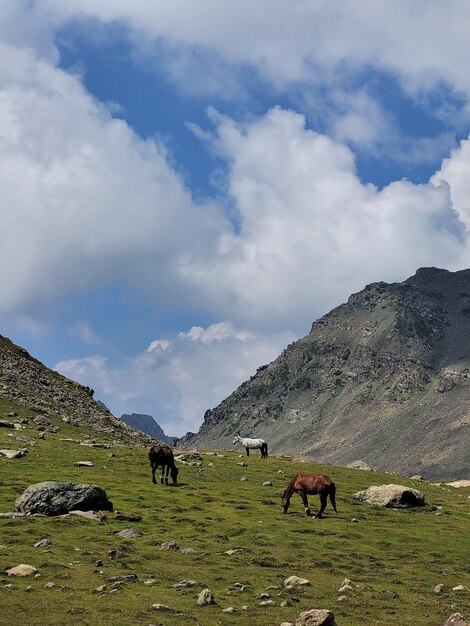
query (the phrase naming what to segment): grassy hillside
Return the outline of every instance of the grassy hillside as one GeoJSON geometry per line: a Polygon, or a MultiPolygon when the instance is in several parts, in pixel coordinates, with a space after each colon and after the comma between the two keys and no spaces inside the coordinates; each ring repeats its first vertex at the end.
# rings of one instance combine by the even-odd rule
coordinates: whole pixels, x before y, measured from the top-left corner
{"type": "MultiPolygon", "coordinates": [[[[457,609],[468,619],[470,612],[470,592],[451,591],[458,584],[469,585],[469,489],[458,490],[377,473],[298,463],[286,458],[239,457],[239,452],[202,455],[202,466],[180,465],[180,485],[166,487],[152,484],[146,448],[88,448],[72,442],[59,442],[59,438],[83,439],[92,433],[51,418],[61,428],[57,434],[47,433],[42,441],[30,421],[21,431],[0,428],[0,448],[17,448],[21,443],[15,439],[23,434],[38,441],[21,460],[0,458],[0,511],[13,511],[15,499],[32,483],[49,480],[95,483],[105,488],[116,509],[102,523],[72,516],[61,518],[28,517],[12,519],[0,518],[0,571],[1,625],[24,623],[34,625],[70,623],[98,626],[112,622],[121,625],[228,624],[273,625],[295,620],[300,612],[312,608],[328,608],[334,612],[338,626],[441,625],[457,609]],[[327,473],[336,481],[338,516],[328,505],[324,520],[305,517],[299,496],[294,495],[288,516],[280,513],[280,497],[291,476],[301,469],[327,473]],[[378,509],[352,501],[353,493],[370,485],[397,482],[423,490],[429,506],[419,510],[378,509]],[[4,569],[24,562],[37,567],[41,577],[6,577],[4,569]],[[311,585],[299,590],[283,590],[282,581],[293,574],[308,579],[311,585]],[[196,605],[197,594],[206,586],[214,593],[216,604],[202,608],[196,605]],[[350,579],[354,590],[347,593],[347,600],[339,601],[337,591],[345,577],[350,579]],[[137,539],[123,539],[113,534],[131,526],[143,534],[137,539]],[[188,578],[197,581],[196,585],[178,590],[173,585],[188,578]],[[51,548],[34,548],[33,544],[46,537],[52,540],[51,548]],[[275,605],[260,606],[262,592],[268,594],[275,605]],[[179,550],[161,549],[162,542],[176,541],[179,550]],[[73,467],[74,461],[91,460],[95,467],[73,467]],[[167,605],[172,611],[152,609],[155,603],[167,605]],[[439,582],[445,585],[441,594],[432,591],[439,582]],[[226,607],[235,607],[236,613],[223,613],[226,607]],[[109,558],[109,550],[119,551],[114,559],[109,558]],[[118,578],[136,574],[136,580],[118,578]],[[274,486],[262,486],[264,481],[271,481],[274,486]],[[93,591],[106,584],[103,592],[93,591]],[[194,549],[185,555],[182,548],[194,549]]],[[[23,418],[25,409],[0,402],[0,418],[13,409],[23,418]]],[[[312,511],[317,509],[319,498],[310,498],[312,511]]]]}

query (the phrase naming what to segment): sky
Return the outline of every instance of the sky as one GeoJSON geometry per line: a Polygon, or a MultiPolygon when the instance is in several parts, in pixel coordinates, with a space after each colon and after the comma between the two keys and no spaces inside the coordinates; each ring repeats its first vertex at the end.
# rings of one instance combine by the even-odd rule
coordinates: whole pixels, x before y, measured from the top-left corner
{"type": "Polygon", "coordinates": [[[115,415],[134,412],[152,414],[170,436],[198,430],[206,410],[215,406],[261,366],[274,360],[288,344],[307,334],[313,321],[373,281],[401,282],[425,265],[457,270],[470,267],[470,38],[470,4],[465,0],[288,0],[191,0],[2,0],[0,6],[0,331],[48,366],[90,387],[115,415]]]}

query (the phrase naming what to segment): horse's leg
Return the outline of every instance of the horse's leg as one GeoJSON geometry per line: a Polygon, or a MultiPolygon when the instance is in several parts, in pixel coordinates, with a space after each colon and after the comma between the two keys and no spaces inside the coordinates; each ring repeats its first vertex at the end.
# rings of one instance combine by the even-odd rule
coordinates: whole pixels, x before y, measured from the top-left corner
{"type": "Polygon", "coordinates": [[[156,484],[157,482],[155,478],[156,466],[153,462],[152,464],[152,480],[153,484],[156,484]]]}
{"type": "Polygon", "coordinates": [[[249,448],[247,445],[246,450],[247,456],[249,456],[249,448]]]}
{"type": "Polygon", "coordinates": [[[326,492],[321,492],[320,495],[320,500],[321,504],[319,512],[317,513],[315,517],[320,518],[322,518],[322,516],[327,504],[327,496],[326,492]]]}
{"type": "Polygon", "coordinates": [[[161,484],[164,484],[164,475],[165,465],[162,465],[161,478],[161,484]]]}
{"type": "Polygon", "coordinates": [[[165,484],[168,485],[168,476],[170,468],[170,467],[169,463],[166,467],[165,484]]]}
{"type": "Polygon", "coordinates": [[[298,492],[302,500],[304,507],[306,516],[310,516],[311,514],[308,503],[307,496],[306,492],[303,490],[301,490],[298,492]]]}

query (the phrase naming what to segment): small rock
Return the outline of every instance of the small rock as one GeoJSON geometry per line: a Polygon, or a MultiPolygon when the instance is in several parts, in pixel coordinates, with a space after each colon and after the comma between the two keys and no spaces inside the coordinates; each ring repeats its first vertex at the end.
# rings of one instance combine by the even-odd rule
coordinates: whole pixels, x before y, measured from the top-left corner
{"type": "Polygon", "coordinates": [[[141,532],[135,529],[131,528],[127,529],[124,529],[116,533],[116,535],[125,538],[138,538],[142,536],[141,532]]]}
{"type": "Polygon", "coordinates": [[[103,561],[101,560],[97,560],[95,563],[95,567],[99,567],[103,566],[103,561]]]}
{"type": "Polygon", "coordinates": [[[189,579],[187,580],[183,580],[178,583],[171,585],[175,588],[184,588],[191,587],[197,584],[197,581],[189,579]]]}
{"type": "Polygon", "coordinates": [[[469,591],[469,587],[465,586],[461,584],[461,585],[456,586],[451,589],[454,591],[469,591]]]}
{"type": "Polygon", "coordinates": [[[55,587],[57,585],[53,582],[49,582],[44,585],[45,590],[46,589],[51,589],[55,587]]]}
{"type": "Polygon", "coordinates": [[[231,606],[221,610],[223,611],[221,612],[228,613],[235,613],[236,611],[235,607],[231,606]]]}
{"type": "Polygon", "coordinates": [[[289,577],[283,581],[283,584],[284,588],[289,589],[302,586],[309,585],[310,585],[310,582],[306,579],[301,578],[297,576],[291,576],[289,577]]]}
{"type": "Polygon", "coordinates": [[[443,590],[444,586],[442,583],[437,585],[436,586],[434,589],[434,593],[441,593],[443,590]]]}
{"type": "Polygon", "coordinates": [[[338,593],[343,594],[349,591],[353,591],[354,590],[352,586],[350,584],[346,584],[344,585],[338,589],[338,593]]]}
{"type": "Polygon", "coordinates": [[[108,551],[108,557],[112,560],[116,559],[117,558],[121,558],[125,555],[124,554],[122,551],[114,549],[112,549],[108,551]]]}
{"type": "Polygon", "coordinates": [[[340,595],[339,597],[338,595],[337,601],[340,602],[345,601],[349,598],[345,595],[340,595]]]}
{"type": "Polygon", "coordinates": [[[69,512],[70,515],[74,515],[88,519],[97,521],[102,522],[106,520],[107,518],[105,513],[101,511],[89,511],[73,510],[69,512]]]}
{"type": "Polygon", "coordinates": [[[447,620],[444,625],[445,626],[469,626],[468,623],[463,617],[460,613],[453,613],[447,620]]]}
{"type": "Polygon", "coordinates": [[[298,617],[295,623],[295,626],[336,626],[336,623],[334,619],[334,615],[331,611],[323,609],[313,609],[301,613],[298,617]]]}
{"type": "MultiPolygon", "coordinates": [[[[282,626],[294,626],[294,623],[290,622],[283,622],[279,625],[282,626]]],[[[282,606],[282,603],[281,604],[282,606]]]]}
{"type": "Polygon", "coordinates": [[[14,428],[14,424],[12,422],[5,420],[0,420],[0,427],[7,428],[14,428]]]}
{"type": "Polygon", "coordinates": [[[263,486],[273,486],[273,483],[269,481],[265,481],[264,483],[263,481],[263,486]]]}
{"type": "Polygon", "coordinates": [[[105,591],[107,587],[107,585],[105,584],[102,585],[93,590],[92,589],[92,593],[101,593],[105,591]]]}
{"type": "Polygon", "coordinates": [[[197,601],[197,605],[202,606],[210,605],[211,604],[215,604],[215,601],[213,593],[207,588],[202,590],[198,596],[197,601]]]}
{"type": "Polygon", "coordinates": [[[352,518],[351,521],[353,523],[359,523],[359,520],[356,518],[352,518]]]}
{"type": "Polygon", "coordinates": [[[5,573],[9,576],[26,576],[38,573],[36,568],[30,565],[24,564],[18,564],[20,565],[5,570],[5,573]]]}
{"type": "Polygon", "coordinates": [[[357,460],[346,465],[347,468],[357,469],[367,471],[372,471],[372,468],[366,463],[360,460],[357,460]]]}
{"type": "Polygon", "coordinates": [[[165,542],[160,545],[160,548],[163,549],[174,550],[179,549],[179,547],[177,543],[173,541],[168,541],[170,542],[165,542]]]}
{"type": "Polygon", "coordinates": [[[280,474],[284,474],[284,471],[282,470],[278,470],[277,473],[280,474]]]}
{"type": "Polygon", "coordinates": [[[239,465],[241,467],[247,467],[247,463],[243,462],[238,462],[237,465],[239,465]]]}
{"type": "Polygon", "coordinates": [[[73,465],[77,467],[94,467],[94,464],[90,461],[78,461],[73,463],[73,465]]]}
{"type": "Polygon", "coordinates": [[[52,542],[49,538],[45,538],[41,540],[34,544],[34,547],[43,548],[47,548],[52,546],[52,542]]]}
{"type": "Polygon", "coordinates": [[[190,547],[186,547],[181,550],[182,554],[188,554],[195,551],[194,550],[194,549],[190,547]]]}
{"type": "Polygon", "coordinates": [[[259,604],[259,606],[273,606],[275,605],[275,601],[270,599],[268,600],[262,600],[259,604]]]}
{"type": "Polygon", "coordinates": [[[25,456],[27,451],[25,450],[4,449],[0,449],[0,455],[2,455],[6,457],[7,458],[12,459],[21,458],[25,456]]]}
{"type": "Polygon", "coordinates": [[[33,420],[34,423],[39,426],[49,426],[51,423],[49,419],[47,417],[38,415],[40,416],[35,417],[33,420]]]}
{"type": "Polygon", "coordinates": [[[151,579],[150,579],[143,581],[143,585],[144,584],[148,586],[155,584],[157,581],[157,580],[153,578],[151,579]]]}
{"type": "Polygon", "coordinates": [[[241,552],[242,550],[241,548],[238,548],[234,549],[230,549],[224,552],[224,554],[230,555],[230,556],[238,552],[241,552]]]}
{"type": "Polygon", "coordinates": [[[156,603],[156,604],[151,605],[151,608],[155,609],[153,610],[166,611],[172,611],[174,610],[170,607],[166,605],[160,603],[156,603]]]}
{"type": "Polygon", "coordinates": [[[249,480],[245,477],[242,477],[241,476],[240,481],[244,482],[242,481],[246,481],[249,480]]]}

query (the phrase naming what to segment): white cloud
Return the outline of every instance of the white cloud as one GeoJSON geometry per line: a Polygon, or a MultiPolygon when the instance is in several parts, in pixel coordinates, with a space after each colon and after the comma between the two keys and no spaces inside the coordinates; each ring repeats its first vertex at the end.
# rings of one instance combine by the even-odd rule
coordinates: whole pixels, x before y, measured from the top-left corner
{"type": "MultiPolygon", "coordinates": [[[[269,338],[236,328],[231,322],[226,321],[198,330],[196,339],[194,329],[176,336],[171,343],[171,350],[166,349],[168,342],[163,342],[165,348],[148,350],[117,365],[111,366],[104,357],[96,356],[59,362],[55,367],[61,373],[95,389],[95,397],[101,400],[117,415],[126,412],[151,413],[169,434],[180,436],[189,430],[197,430],[206,409],[214,406],[226,397],[242,382],[254,373],[260,364],[270,362],[293,337],[289,332],[269,338]]],[[[161,346],[162,340],[157,340],[151,344],[161,346]]]]}
{"type": "Polygon", "coordinates": [[[113,119],[107,109],[86,93],[79,80],[37,59],[31,52],[3,46],[0,50],[0,186],[2,197],[2,230],[0,236],[0,283],[2,287],[1,313],[28,311],[33,303],[39,308],[71,292],[78,292],[97,285],[129,282],[138,289],[142,287],[171,302],[174,282],[181,287],[181,302],[186,297],[187,289],[174,279],[183,250],[204,251],[210,255],[214,235],[226,227],[224,217],[209,205],[195,205],[175,171],[168,165],[164,151],[153,140],[143,141],[121,120],[113,119]]]}
{"type": "Polygon", "coordinates": [[[81,341],[86,344],[93,345],[98,345],[102,343],[100,338],[93,330],[91,326],[88,322],[84,321],[76,321],[69,329],[69,333],[73,336],[77,338],[81,341]]]}

